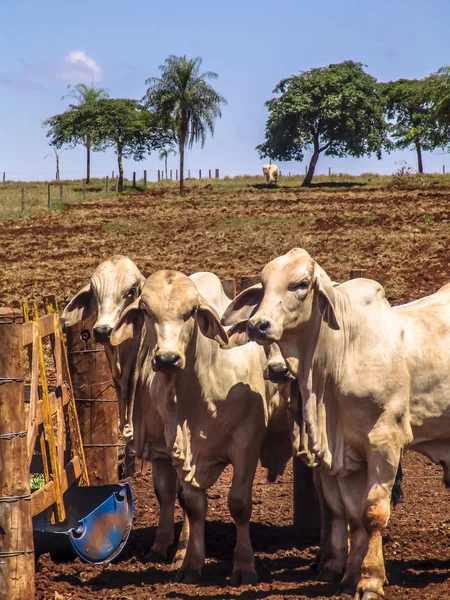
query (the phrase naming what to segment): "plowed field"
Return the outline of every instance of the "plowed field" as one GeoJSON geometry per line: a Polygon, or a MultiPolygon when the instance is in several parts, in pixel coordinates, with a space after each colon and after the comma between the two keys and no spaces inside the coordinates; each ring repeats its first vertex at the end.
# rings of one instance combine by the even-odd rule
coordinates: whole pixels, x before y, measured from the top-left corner
{"type": "MultiPolygon", "coordinates": [[[[0,305],[19,306],[21,298],[41,298],[44,293],[55,293],[63,301],[87,283],[94,268],[106,258],[118,253],[130,256],[146,274],[161,268],[179,269],[188,273],[208,269],[225,278],[257,273],[267,261],[295,246],[306,248],[335,281],[347,279],[351,268],[362,268],[385,286],[389,300],[395,304],[421,297],[450,281],[450,188],[436,186],[414,190],[394,190],[364,187],[319,187],[308,191],[285,187],[196,185],[188,188],[188,194],[181,200],[174,190],[154,188],[143,194],[71,206],[65,211],[37,214],[25,219],[0,223],[0,305]]],[[[170,565],[144,564],[141,559],[154,537],[157,509],[149,473],[131,479],[136,501],[136,519],[128,546],[114,564],[90,567],[77,561],[54,564],[47,555],[40,558],[36,578],[38,599],[186,598],[197,596],[207,599],[331,598],[336,591],[333,585],[316,582],[309,566],[315,551],[292,530],[292,472],[290,466],[279,482],[267,485],[263,471],[258,470],[254,491],[252,535],[261,583],[256,587],[229,588],[234,532],[226,506],[228,470],[209,492],[210,500],[206,536],[208,557],[202,586],[174,585],[170,565]]],[[[442,484],[441,470],[415,454],[406,454],[404,466],[404,502],[394,510],[385,540],[388,576],[387,599],[450,599],[450,499],[442,484]]]]}

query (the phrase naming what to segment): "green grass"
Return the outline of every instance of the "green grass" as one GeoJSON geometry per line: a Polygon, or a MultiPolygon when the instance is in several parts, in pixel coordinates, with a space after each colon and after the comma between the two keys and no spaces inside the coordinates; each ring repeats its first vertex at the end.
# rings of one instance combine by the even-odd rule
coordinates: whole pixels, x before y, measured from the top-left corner
{"type": "MultiPolygon", "coordinates": [[[[48,211],[48,182],[22,182],[6,181],[4,184],[0,183],[0,220],[17,219],[41,211],[48,211]],[[24,210],[22,213],[22,188],[24,192],[24,210]]],[[[81,180],[67,180],[62,182],[62,200],[60,196],[60,183],[55,181],[50,183],[50,210],[65,210],[72,204],[83,203],[83,185],[81,180]]],[[[115,191],[115,187],[110,185],[110,191],[106,194],[105,179],[93,179],[90,184],[85,187],[86,202],[102,198],[120,196],[115,191]]],[[[134,191],[129,181],[125,181],[124,195],[144,189],[142,185],[138,185],[134,191]]]]}
{"type": "MultiPolygon", "coordinates": [[[[210,186],[213,191],[234,193],[264,190],[274,194],[284,189],[301,193],[319,193],[325,190],[329,193],[340,192],[345,189],[394,189],[399,188],[412,189],[428,187],[450,186],[450,174],[426,174],[419,176],[387,176],[370,173],[354,176],[344,174],[318,175],[314,177],[312,188],[301,188],[304,177],[300,175],[288,176],[287,171],[281,170],[283,174],[279,179],[278,185],[267,185],[262,175],[258,176],[245,175],[220,179],[206,177],[200,180],[193,178],[186,180],[186,194],[193,193],[200,187],[210,186]]],[[[0,183],[0,220],[17,219],[41,211],[47,211],[47,182],[18,182],[8,181],[4,184],[0,183]],[[22,212],[22,188],[24,192],[25,204],[22,212]]],[[[60,199],[60,183],[55,181],[51,182],[51,203],[50,210],[66,210],[70,205],[83,202],[83,188],[81,180],[69,180],[61,182],[64,190],[60,199]]],[[[86,202],[107,198],[119,197],[143,190],[143,181],[138,181],[134,190],[130,180],[125,180],[124,190],[121,195],[115,192],[114,182],[110,181],[110,189],[106,194],[105,179],[94,179],[86,188],[86,202]]],[[[174,180],[164,180],[160,182],[148,182],[147,189],[178,189],[179,182],[174,180]]],[[[372,216],[365,213],[360,217],[370,224],[372,216]]],[[[264,223],[242,223],[235,225],[244,227],[264,223]]],[[[117,224],[110,224],[111,229],[123,230],[124,228],[117,224]]],[[[224,223],[224,226],[236,226],[232,224],[224,223]]],[[[424,221],[427,226],[433,223],[424,221]]],[[[207,201],[214,203],[214,198],[207,201]]]]}
{"type": "Polygon", "coordinates": [[[37,490],[41,488],[45,485],[45,481],[44,476],[41,472],[41,474],[35,474],[31,475],[30,480],[30,487],[32,491],[37,490]]]}

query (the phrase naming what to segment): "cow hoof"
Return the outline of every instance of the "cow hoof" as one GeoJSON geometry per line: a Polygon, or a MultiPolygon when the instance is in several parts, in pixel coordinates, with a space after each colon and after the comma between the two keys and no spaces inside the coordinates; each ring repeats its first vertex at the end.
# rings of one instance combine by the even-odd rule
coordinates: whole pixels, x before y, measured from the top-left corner
{"type": "Polygon", "coordinates": [[[256,585],[258,582],[258,576],[254,570],[233,570],[231,577],[231,585],[235,586],[246,585],[256,585]]]}
{"type": "Polygon", "coordinates": [[[191,584],[195,584],[200,582],[201,578],[201,573],[195,569],[189,568],[184,569],[179,569],[175,577],[175,583],[191,584]]]}
{"type": "Polygon", "coordinates": [[[342,573],[338,573],[327,569],[328,568],[323,568],[318,574],[316,578],[319,581],[332,583],[333,582],[337,582],[341,581],[342,577],[342,573]]]}
{"type": "Polygon", "coordinates": [[[156,550],[152,548],[144,555],[143,560],[145,562],[150,562],[154,563],[167,562],[168,558],[168,552],[164,553],[163,551],[157,550],[156,550]]]}
{"type": "MultiPolygon", "coordinates": [[[[361,600],[382,600],[383,596],[373,591],[365,591],[362,597],[361,596],[361,600]]],[[[354,598],[360,599],[360,595],[359,594],[354,598]]]]}

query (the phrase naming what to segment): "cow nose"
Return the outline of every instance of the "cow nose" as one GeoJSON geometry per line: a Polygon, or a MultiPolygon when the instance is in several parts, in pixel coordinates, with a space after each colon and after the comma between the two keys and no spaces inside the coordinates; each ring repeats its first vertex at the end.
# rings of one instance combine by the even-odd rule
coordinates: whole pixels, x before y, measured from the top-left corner
{"type": "Polygon", "coordinates": [[[281,382],[289,380],[289,370],[285,364],[280,363],[269,364],[268,368],[269,380],[273,382],[281,382]]]}
{"type": "Polygon", "coordinates": [[[177,364],[181,361],[181,357],[175,353],[162,353],[164,354],[159,354],[155,356],[154,360],[154,364],[155,370],[170,371],[178,370],[179,365],[177,364]]]}
{"type": "Polygon", "coordinates": [[[256,338],[263,339],[267,337],[267,332],[270,327],[270,322],[266,320],[261,320],[254,323],[248,320],[247,327],[247,332],[250,338],[256,338]]]}
{"type": "Polygon", "coordinates": [[[106,325],[101,325],[103,326],[98,326],[93,328],[94,337],[96,342],[107,342],[109,341],[112,330],[112,328],[106,325]]]}

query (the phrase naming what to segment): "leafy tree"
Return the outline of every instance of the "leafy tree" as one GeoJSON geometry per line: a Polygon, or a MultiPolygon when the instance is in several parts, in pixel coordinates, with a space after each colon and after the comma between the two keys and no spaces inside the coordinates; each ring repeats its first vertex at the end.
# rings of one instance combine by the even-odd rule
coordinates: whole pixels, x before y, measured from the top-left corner
{"type": "Polygon", "coordinates": [[[186,145],[191,148],[194,142],[200,141],[203,148],[208,130],[213,136],[215,119],[222,116],[220,107],[227,102],[206,80],[218,78],[217,74],[212,72],[200,72],[202,58],[187,59],[186,56],[179,57],[172,55],[166,59],[164,64],[159,67],[161,74],[161,78],[153,77],[146,80],[148,87],[144,100],[147,107],[153,112],[162,116],[172,132],[173,139],[178,145],[180,161],[180,194],[184,194],[184,154],[186,145]]]}
{"type": "Polygon", "coordinates": [[[90,183],[90,154],[92,145],[96,143],[98,138],[98,133],[96,129],[96,119],[95,104],[70,105],[69,109],[63,113],[52,116],[43,122],[43,127],[48,127],[47,136],[50,140],[49,144],[55,148],[59,149],[65,146],[72,148],[80,144],[86,145],[87,153],[87,167],[86,182],[90,183]]]}
{"type": "Polygon", "coordinates": [[[280,95],[266,102],[269,112],[269,116],[266,125],[265,142],[257,147],[261,157],[269,157],[283,161],[296,160],[303,160],[305,150],[312,148],[313,152],[308,171],[302,185],[310,186],[319,156],[323,151],[326,155],[339,157],[350,155],[358,157],[376,152],[380,159],[382,146],[388,146],[386,135],[386,125],[383,113],[383,106],[376,80],[365,72],[362,64],[351,61],[344,62],[310,70],[280,81],[273,92],[280,95]]]}
{"type": "MultiPolygon", "coordinates": [[[[92,86],[87,86],[86,84],[80,83],[73,87],[69,85],[67,88],[70,92],[66,95],[73,98],[77,101],[77,105],[88,105],[95,104],[98,100],[110,97],[106,89],[100,88],[95,88],[92,86]]],[[[84,144],[86,148],[87,157],[86,172],[86,183],[90,183],[90,154],[93,141],[93,135],[88,129],[84,136],[84,144]]]]}
{"type": "Polygon", "coordinates": [[[119,191],[123,190],[123,158],[132,158],[136,161],[144,160],[145,156],[155,150],[162,148],[171,142],[171,134],[162,125],[157,115],[150,113],[139,101],[128,99],[105,99],[98,101],[94,108],[97,135],[97,139],[94,150],[99,151],[112,147],[117,155],[119,178],[119,191]]]}
{"type": "Polygon", "coordinates": [[[381,84],[382,94],[385,100],[385,112],[390,123],[389,128],[390,134],[395,139],[395,148],[414,148],[417,154],[418,172],[423,174],[423,166],[422,151],[431,151],[440,146],[445,145],[446,141],[444,133],[437,121],[433,108],[437,82],[430,78],[419,80],[402,79],[381,84]]]}
{"type": "Polygon", "coordinates": [[[168,158],[170,154],[176,155],[176,151],[173,148],[169,147],[164,149],[159,153],[159,158],[160,160],[164,160],[165,164],[165,178],[167,181],[168,175],[168,171],[167,164],[168,158]]]}
{"type": "Polygon", "coordinates": [[[436,124],[439,130],[441,145],[443,147],[450,145],[450,66],[445,66],[440,68],[437,72],[429,76],[428,80],[431,91],[433,106],[432,116],[436,119],[436,124]]]}

